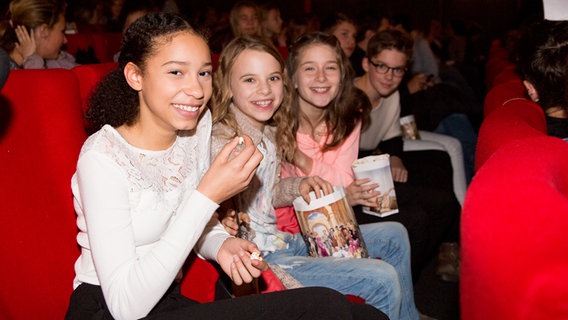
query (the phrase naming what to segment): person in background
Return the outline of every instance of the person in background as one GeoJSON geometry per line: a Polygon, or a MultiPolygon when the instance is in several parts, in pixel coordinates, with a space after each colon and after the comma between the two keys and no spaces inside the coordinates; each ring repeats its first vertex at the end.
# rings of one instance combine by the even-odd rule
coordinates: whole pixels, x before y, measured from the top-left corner
{"type": "Polygon", "coordinates": [[[81,253],[75,265],[74,288],[65,319],[261,319],[274,318],[313,319],[321,316],[332,319],[353,319],[351,303],[338,292],[325,288],[304,288],[200,304],[183,296],[178,281],[181,269],[191,251],[195,249],[202,257],[216,261],[237,285],[249,283],[268,267],[266,261],[252,258],[252,253],[260,253],[254,243],[230,236],[218,222],[215,212],[221,202],[246,189],[263,157],[248,136],[242,136],[242,150],[235,152],[239,139],[233,139],[223,147],[217,158],[210,162],[211,116],[207,106],[212,93],[212,69],[211,56],[205,39],[181,17],[167,13],[151,13],[134,22],[125,34],[118,68],[109,74],[97,88],[89,103],[88,118],[97,130],[84,144],[71,183],[79,231],[77,238],[81,253]]]}
{"type": "Polygon", "coordinates": [[[8,54],[4,50],[0,48],[0,89],[2,89],[8,78],[10,71],[10,59],[8,54]]]}
{"type": "Polygon", "coordinates": [[[527,94],[531,100],[539,105],[544,110],[547,127],[548,135],[564,139],[568,138],[568,101],[566,94],[565,80],[568,75],[568,21],[549,21],[545,20],[534,24],[526,30],[519,43],[519,58],[518,65],[527,94]]]}
{"type": "Polygon", "coordinates": [[[120,14],[118,18],[118,21],[121,26],[121,32],[124,33],[127,28],[136,20],[141,17],[150,12],[157,12],[162,11],[160,7],[160,3],[158,3],[154,0],[125,0],[122,7],[120,14]]]}
{"type": "MultiPolygon", "coordinates": [[[[124,1],[118,21],[122,26],[121,32],[124,33],[127,28],[135,21],[139,18],[151,12],[160,12],[160,4],[153,0],[127,0],[124,1]]],[[[117,52],[113,57],[113,61],[118,62],[120,52],[117,52]]]]}
{"type": "Polygon", "coordinates": [[[229,19],[230,26],[212,35],[209,42],[211,49],[213,53],[220,53],[225,46],[235,37],[246,35],[253,36],[260,36],[262,32],[259,17],[259,7],[253,2],[245,0],[235,3],[231,9],[229,19]]]}
{"type": "MultiPolygon", "coordinates": [[[[452,168],[452,176],[454,192],[460,204],[463,204],[467,187],[467,180],[462,146],[460,141],[453,137],[423,130],[420,130],[420,140],[404,139],[403,147],[405,151],[428,150],[432,149],[446,151],[450,157],[452,168]]],[[[379,31],[390,29],[390,22],[386,17],[375,14],[362,15],[358,20],[359,35],[357,45],[353,54],[351,55],[350,60],[357,77],[363,76],[366,73],[362,66],[362,62],[366,55],[367,46],[370,39],[379,31]]],[[[419,73],[403,80],[398,90],[412,94],[434,85],[433,81],[429,81],[424,73],[419,73]]]]}
{"type": "Polygon", "coordinates": [[[260,7],[260,21],[262,29],[262,35],[267,38],[271,40],[273,44],[277,47],[286,47],[287,40],[285,35],[286,35],[283,31],[283,22],[281,16],[279,7],[273,4],[267,4],[260,7]]]}
{"type": "Polygon", "coordinates": [[[408,67],[408,71],[403,79],[403,83],[399,88],[401,107],[401,117],[411,114],[415,117],[418,129],[450,136],[459,140],[462,150],[463,166],[465,171],[466,185],[470,182],[474,174],[474,168],[475,150],[477,142],[477,132],[472,123],[479,116],[481,105],[475,98],[473,90],[457,69],[453,67],[449,67],[441,69],[428,41],[421,30],[413,28],[410,16],[403,14],[393,15],[392,24],[394,28],[410,35],[413,41],[412,55],[408,67]]]}
{"type": "Polygon", "coordinates": [[[0,23],[0,47],[6,51],[10,56],[11,69],[34,69],[57,68],[70,69],[77,65],[72,55],[62,50],[62,46],[67,42],[64,32],[66,27],[65,16],[66,2],[59,0],[14,0],[9,4],[8,18],[0,23]]]}
{"type": "Polygon", "coordinates": [[[321,31],[335,36],[339,41],[344,52],[348,59],[353,53],[356,47],[356,42],[355,42],[357,31],[356,26],[353,20],[345,14],[341,13],[336,14],[328,17],[322,21],[320,27],[321,31]]]}
{"type": "Polygon", "coordinates": [[[365,72],[362,67],[362,60],[366,55],[367,45],[370,38],[377,32],[390,28],[390,23],[388,18],[377,13],[367,13],[358,17],[356,21],[357,33],[356,39],[357,43],[353,53],[349,58],[355,73],[356,77],[362,76],[365,72]]]}
{"type": "Polygon", "coordinates": [[[289,20],[286,31],[287,36],[287,45],[288,47],[297,39],[301,36],[307,33],[308,27],[308,19],[303,16],[299,17],[295,17],[289,20]]]}
{"type": "Polygon", "coordinates": [[[413,249],[413,256],[425,262],[440,248],[440,260],[438,273],[443,280],[457,281],[459,276],[459,219],[461,208],[451,188],[451,169],[439,168],[440,164],[449,162],[447,153],[435,150],[404,152],[400,124],[400,99],[398,89],[404,75],[411,55],[412,41],[407,33],[392,29],[379,32],[368,41],[367,55],[363,60],[363,69],[367,72],[362,77],[355,79],[355,86],[365,93],[372,108],[370,112],[370,125],[361,132],[359,157],[380,153],[388,153],[397,196],[400,206],[399,214],[383,218],[377,218],[367,215],[357,215],[369,221],[380,221],[394,219],[404,224],[409,231],[411,242],[417,245],[413,249]],[[403,210],[408,206],[419,207],[420,211],[403,210]],[[407,169],[408,162],[414,165],[407,169]],[[450,182],[443,185],[443,181],[450,182]]]}

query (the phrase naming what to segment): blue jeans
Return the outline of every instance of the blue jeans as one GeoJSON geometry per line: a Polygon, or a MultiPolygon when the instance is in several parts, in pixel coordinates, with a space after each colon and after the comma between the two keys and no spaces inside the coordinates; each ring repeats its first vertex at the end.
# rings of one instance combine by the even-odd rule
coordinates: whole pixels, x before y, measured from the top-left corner
{"type": "Polygon", "coordinates": [[[410,250],[407,232],[402,224],[395,222],[383,222],[360,225],[362,235],[370,256],[376,259],[337,258],[333,257],[317,258],[309,257],[306,245],[300,234],[294,235],[288,242],[288,248],[273,252],[265,256],[267,262],[279,265],[305,286],[322,286],[334,289],[344,294],[355,295],[365,299],[367,303],[387,314],[391,320],[404,319],[418,319],[418,313],[414,303],[413,289],[410,268],[410,250]]]}

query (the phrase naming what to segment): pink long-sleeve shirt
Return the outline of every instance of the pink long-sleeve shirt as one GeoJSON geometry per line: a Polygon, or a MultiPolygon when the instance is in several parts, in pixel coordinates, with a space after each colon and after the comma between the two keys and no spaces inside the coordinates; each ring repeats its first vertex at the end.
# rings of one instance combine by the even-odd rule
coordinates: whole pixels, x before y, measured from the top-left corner
{"type": "Polygon", "coordinates": [[[313,160],[312,169],[310,173],[306,174],[298,168],[290,164],[286,163],[282,169],[282,178],[297,176],[319,176],[334,185],[348,186],[354,179],[354,174],[352,170],[352,164],[357,158],[359,146],[361,124],[358,124],[351,133],[340,145],[335,148],[322,152],[322,148],[327,137],[323,136],[318,142],[314,141],[309,134],[299,133],[296,134],[297,146],[299,150],[303,152],[313,160]]]}
{"type": "MultiPolygon", "coordinates": [[[[287,163],[282,163],[282,171],[281,178],[309,176],[319,176],[326,180],[334,186],[342,186],[346,187],[352,183],[354,179],[354,174],[352,170],[352,163],[357,159],[359,146],[361,124],[359,123],[352,132],[340,145],[332,149],[322,152],[322,148],[326,140],[327,136],[323,136],[319,141],[314,141],[309,134],[299,133],[296,134],[297,147],[313,160],[312,169],[310,173],[306,174],[294,165],[287,163]]],[[[299,227],[297,223],[293,207],[276,208],[278,224],[279,229],[290,232],[295,233],[299,232],[299,227]]]]}

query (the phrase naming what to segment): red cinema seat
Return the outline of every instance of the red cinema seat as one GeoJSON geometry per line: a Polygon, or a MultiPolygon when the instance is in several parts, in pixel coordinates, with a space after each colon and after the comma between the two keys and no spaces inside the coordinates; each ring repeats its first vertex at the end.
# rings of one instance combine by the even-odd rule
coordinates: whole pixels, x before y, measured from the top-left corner
{"type": "Polygon", "coordinates": [[[76,165],[80,149],[86,137],[80,105],[79,89],[77,79],[71,71],[62,69],[41,70],[13,70],[0,94],[1,127],[0,132],[0,202],[2,206],[0,213],[0,241],[4,258],[0,264],[0,319],[63,319],[73,287],[74,263],[80,253],[76,241],[77,231],[70,184],[76,165]]]}
{"type": "Polygon", "coordinates": [[[482,123],[479,132],[475,158],[475,167],[476,171],[500,148],[509,143],[513,143],[523,139],[542,136],[546,136],[546,124],[543,111],[540,106],[533,102],[528,100],[513,100],[495,110],[486,117],[482,123]]]}
{"type": "Polygon", "coordinates": [[[120,51],[120,47],[122,39],[122,33],[105,33],[82,33],[65,35],[67,39],[66,50],[72,55],[76,56],[78,50],[88,51],[89,46],[93,48],[95,56],[101,63],[106,62],[112,62],[115,54],[120,51]]]}
{"type": "Polygon", "coordinates": [[[94,90],[96,86],[110,71],[114,70],[118,67],[118,63],[112,62],[106,62],[108,63],[91,64],[87,64],[78,66],[71,69],[77,77],[79,82],[79,90],[82,103],[82,108],[83,112],[86,112],[88,99],[94,90]]]}
{"type": "Polygon", "coordinates": [[[522,139],[504,146],[498,150],[476,174],[468,190],[464,204],[461,222],[461,258],[460,291],[461,319],[466,320],[509,319],[542,319],[553,320],[568,319],[568,254],[568,239],[566,232],[568,225],[568,143],[557,138],[544,135],[537,137],[522,139]]]}
{"type": "Polygon", "coordinates": [[[513,100],[520,100],[526,98],[525,89],[521,81],[518,77],[517,79],[513,79],[497,85],[488,91],[485,97],[484,104],[484,116],[486,116],[496,109],[513,100]]]}

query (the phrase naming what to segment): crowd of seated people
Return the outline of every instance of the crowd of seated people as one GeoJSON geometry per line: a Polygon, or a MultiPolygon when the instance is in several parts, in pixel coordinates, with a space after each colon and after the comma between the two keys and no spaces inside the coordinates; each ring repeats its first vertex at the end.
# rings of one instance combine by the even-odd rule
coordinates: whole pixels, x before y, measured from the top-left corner
{"type": "MultiPolygon", "coordinates": [[[[11,69],[72,68],[81,64],[107,61],[85,57],[82,51],[66,52],[66,44],[71,34],[108,33],[123,33],[132,22],[150,12],[174,12],[184,17],[208,38],[211,51],[215,60],[230,41],[243,36],[266,37],[285,57],[298,36],[320,30],[337,38],[357,77],[364,80],[376,74],[402,78],[393,90],[400,96],[399,109],[392,116],[397,133],[382,139],[373,146],[360,146],[361,155],[391,153],[391,168],[404,171],[408,176],[404,179],[394,172],[402,212],[388,219],[364,216],[356,209],[363,223],[397,219],[404,216],[417,218],[413,221],[400,221],[408,230],[412,251],[412,274],[415,282],[427,263],[437,257],[439,261],[438,274],[443,281],[459,281],[460,259],[459,219],[467,188],[474,175],[475,148],[481,107],[478,88],[484,85],[474,82],[482,71],[474,68],[483,64],[483,50],[478,49],[479,56],[474,57],[464,25],[455,20],[448,23],[446,28],[439,20],[432,19],[428,29],[411,28],[403,15],[390,16],[382,14],[352,16],[342,13],[319,17],[313,13],[287,19],[279,7],[272,5],[261,5],[251,1],[240,1],[234,4],[229,12],[222,12],[212,7],[205,7],[190,15],[181,11],[174,1],[157,0],[143,1],[126,0],[118,1],[69,1],[66,6],[63,1],[27,0],[13,0],[9,6],[11,19],[0,21],[0,46],[9,56],[11,69]],[[396,29],[412,38],[412,48],[404,52],[405,58],[401,65],[391,65],[379,59],[382,48],[369,56],[367,46],[372,37],[385,30],[396,29]],[[55,3],[62,6],[55,16],[31,24],[25,20],[18,20],[19,14],[29,13],[36,3],[55,3]],[[398,120],[406,114],[415,114],[420,131],[420,141],[403,139],[398,120]],[[427,115],[419,111],[419,103],[431,101],[428,106],[445,102],[454,109],[433,111],[427,115]],[[455,94],[449,97],[440,94],[450,91],[455,94]],[[420,53],[429,59],[420,59],[420,53]],[[453,131],[458,126],[461,133],[453,131]],[[40,36],[45,32],[47,40],[40,36]]],[[[531,99],[540,104],[545,111],[550,128],[557,128],[556,135],[567,137],[565,102],[562,90],[550,91],[551,84],[544,83],[537,70],[529,63],[537,53],[528,50],[520,51],[520,63],[524,84],[531,99]]],[[[377,106],[393,92],[388,92],[375,101],[368,97],[377,106]]],[[[531,41],[547,41],[536,36],[546,33],[537,31],[531,41]]],[[[559,74],[556,83],[565,78],[565,74],[559,74]]],[[[555,32],[562,33],[559,25],[555,32]]]]}

